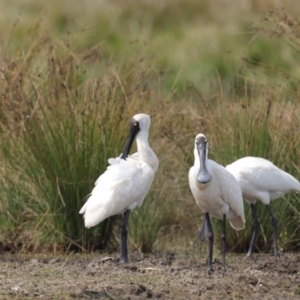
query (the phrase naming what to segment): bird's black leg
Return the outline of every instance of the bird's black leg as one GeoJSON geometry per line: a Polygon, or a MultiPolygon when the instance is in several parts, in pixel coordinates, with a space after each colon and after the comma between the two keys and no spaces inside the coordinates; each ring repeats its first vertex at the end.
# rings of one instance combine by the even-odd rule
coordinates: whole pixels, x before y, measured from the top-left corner
{"type": "Polygon", "coordinates": [[[126,210],[123,215],[123,219],[121,227],[121,262],[123,263],[127,263],[128,261],[128,257],[127,240],[127,236],[128,232],[127,228],[127,224],[130,212],[130,210],[126,210]]]}
{"type": "Polygon", "coordinates": [[[209,250],[208,267],[208,273],[210,274],[214,271],[212,265],[213,248],[214,236],[212,227],[210,219],[209,213],[207,213],[205,214],[207,223],[208,231],[208,237],[210,242],[209,246],[209,250]]]}
{"type": "Polygon", "coordinates": [[[256,210],[256,208],[254,203],[251,203],[250,205],[252,213],[253,220],[254,220],[253,224],[253,228],[252,237],[249,248],[247,255],[249,257],[251,257],[253,252],[253,249],[256,238],[260,225],[257,215],[256,210]]]}
{"type": "Polygon", "coordinates": [[[222,236],[223,252],[223,270],[225,273],[226,269],[225,255],[226,253],[226,214],[224,214],[223,217],[223,232],[222,236]]]}
{"type": "Polygon", "coordinates": [[[274,242],[274,251],[275,257],[279,257],[280,256],[279,254],[277,240],[278,235],[277,234],[277,221],[272,212],[270,205],[266,205],[266,207],[271,217],[272,221],[273,228],[274,242]]]}

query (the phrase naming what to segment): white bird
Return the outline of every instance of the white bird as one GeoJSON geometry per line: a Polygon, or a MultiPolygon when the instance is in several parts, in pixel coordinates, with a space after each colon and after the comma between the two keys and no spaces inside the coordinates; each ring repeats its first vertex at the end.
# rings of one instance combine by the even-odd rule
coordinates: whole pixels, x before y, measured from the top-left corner
{"type": "Polygon", "coordinates": [[[213,242],[214,237],[212,226],[210,220],[210,215],[219,219],[223,219],[223,232],[222,236],[223,248],[223,270],[226,271],[225,259],[226,245],[226,218],[229,220],[232,227],[237,230],[242,230],[245,226],[244,209],[242,196],[240,187],[234,177],[225,168],[214,161],[208,159],[208,144],[205,135],[200,133],[196,137],[195,142],[194,155],[195,159],[194,164],[190,169],[189,174],[189,185],[196,202],[200,208],[205,214],[206,219],[199,235],[200,240],[203,240],[203,237],[207,223],[210,245],[209,249],[208,270],[210,274],[213,270],[212,264],[213,242]]]}
{"type": "Polygon", "coordinates": [[[159,162],[155,154],[149,145],[148,140],[148,135],[151,122],[150,117],[145,114],[137,114],[132,119],[130,123],[130,135],[124,151],[120,157],[115,159],[109,159],[110,166],[107,169],[97,180],[88,200],[81,209],[79,213],[84,215],[84,221],[87,228],[95,226],[107,218],[117,214],[123,214],[123,219],[121,229],[121,262],[128,262],[127,239],[127,222],[131,210],[138,206],[141,206],[151,186],[155,173],[158,168],[159,162]],[[137,153],[128,156],[134,138],[136,138],[137,146],[137,153]]]}
{"type": "Polygon", "coordinates": [[[289,174],[278,168],[271,162],[265,159],[256,157],[244,157],[227,166],[226,169],[235,177],[241,188],[243,197],[250,205],[254,221],[252,238],[251,241],[247,256],[252,256],[253,248],[258,230],[260,225],[257,215],[255,205],[256,200],[260,200],[266,207],[272,219],[274,242],[274,249],[275,257],[279,256],[277,240],[277,221],[272,212],[270,205],[271,201],[283,196],[287,193],[293,191],[300,192],[300,185],[299,181],[289,174]]]}

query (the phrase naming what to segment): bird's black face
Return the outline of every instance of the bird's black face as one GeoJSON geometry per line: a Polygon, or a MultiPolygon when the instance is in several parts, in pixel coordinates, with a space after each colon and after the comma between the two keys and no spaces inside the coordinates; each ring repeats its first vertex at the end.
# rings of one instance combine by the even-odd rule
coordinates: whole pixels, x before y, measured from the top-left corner
{"type": "Polygon", "coordinates": [[[124,150],[121,157],[122,159],[126,160],[127,156],[128,157],[130,149],[134,140],[136,136],[136,135],[140,130],[139,122],[137,121],[133,118],[130,123],[130,134],[124,150]]]}
{"type": "Polygon", "coordinates": [[[196,137],[196,141],[195,141],[198,152],[200,163],[200,167],[199,172],[197,176],[197,180],[198,182],[203,184],[207,183],[211,180],[211,176],[207,170],[206,165],[207,142],[207,141],[206,137],[202,134],[200,134],[196,137]]]}
{"type": "Polygon", "coordinates": [[[138,121],[137,121],[133,118],[130,122],[130,134],[134,136],[135,138],[136,134],[140,131],[140,126],[138,121]]]}

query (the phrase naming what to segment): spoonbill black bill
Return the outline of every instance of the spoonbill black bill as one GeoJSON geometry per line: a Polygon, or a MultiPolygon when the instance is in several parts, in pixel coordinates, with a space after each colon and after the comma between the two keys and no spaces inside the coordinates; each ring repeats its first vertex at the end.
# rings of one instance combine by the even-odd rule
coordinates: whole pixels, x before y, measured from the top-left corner
{"type": "Polygon", "coordinates": [[[151,148],[148,142],[148,137],[151,121],[149,116],[145,114],[137,114],[132,119],[130,123],[130,134],[124,150],[120,157],[109,159],[110,166],[108,166],[106,171],[99,177],[87,201],[81,209],[79,213],[84,215],[85,226],[88,228],[95,226],[107,218],[117,214],[123,214],[123,219],[121,227],[121,262],[125,263],[128,262],[127,236],[128,232],[127,227],[128,218],[131,210],[138,206],[141,206],[150,188],[156,172],[158,168],[159,162],[154,152],[151,148]],[[129,152],[135,138],[137,145],[137,152],[129,156],[129,152]]]}
{"type": "Polygon", "coordinates": [[[247,255],[248,256],[252,256],[255,241],[260,225],[257,215],[255,204],[256,200],[260,200],[264,204],[271,218],[273,228],[274,246],[274,253],[275,257],[279,257],[278,245],[277,241],[278,237],[277,228],[277,221],[271,209],[270,202],[285,195],[287,192],[300,192],[300,184],[298,180],[291,175],[280,169],[271,162],[263,158],[255,157],[244,157],[225,167],[235,177],[241,188],[243,197],[250,205],[254,221],[252,237],[247,255]]]}
{"type": "Polygon", "coordinates": [[[194,153],[194,166],[190,167],[189,176],[189,183],[191,191],[199,207],[205,214],[204,226],[202,228],[199,234],[200,241],[205,239],[206,225],[208,230],[209,247],[208,270],[209,274],[214,271],[212,265],[213,247],[214,235],[210,219],[210,215],[216,218],[223,220],[223,232],[222,236],[223,252],[223,271],[226,271],[225,255],[226,253],[226,218],[228,219],[232,227],[237,230],[242,230],[245,226],[245,224],[243,200],[241,190],[233,175],[227,171],[224,167],[216,163],[215,161],[208,159],[208,144],[206,136],[201,133],[196,136],[195,142],[194,153]]]}

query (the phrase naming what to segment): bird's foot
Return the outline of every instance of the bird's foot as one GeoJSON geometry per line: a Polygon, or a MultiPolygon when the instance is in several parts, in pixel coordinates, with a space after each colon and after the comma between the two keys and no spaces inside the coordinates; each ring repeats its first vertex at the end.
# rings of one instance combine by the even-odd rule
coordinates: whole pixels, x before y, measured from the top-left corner
{"type": "Polygon", "coordinates": [[[254,258],[252,256],[252,252],[248,252],[247,255],[248,258],[254,258]]]}
{"type": "Polygon", "coordinates": [[[211,275],[214,271],[215,270],[211,267],[209,267],[208,270],[208,275],[211,275]]]}
{"type": "Polygon", "coordinates": [[[122,264],[128,263],[128,258],[124,257],[126,258],[121,258],[120,261],[122,264]]]}
{"type": "Polygon", "coordinates": [[[272,253],[271,258],[278,259],[280,258],[280,256],[279,252],[276,253],[275,251],[274,256],[272,253]]]}

